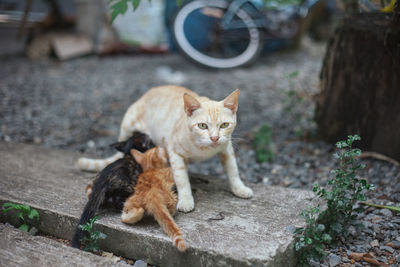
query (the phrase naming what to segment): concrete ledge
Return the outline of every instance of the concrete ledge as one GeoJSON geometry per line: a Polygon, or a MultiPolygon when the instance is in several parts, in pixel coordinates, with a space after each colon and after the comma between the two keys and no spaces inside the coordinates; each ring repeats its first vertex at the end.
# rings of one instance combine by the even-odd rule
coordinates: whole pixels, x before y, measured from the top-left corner
{"type": "MultiPolygon", "coordinates": [[[[233,196],[229,190],[227,181],[221,179],[196,175],[192,175],[191,180],[196,206],[195,211],[187,214],[178,213],[175,219],[190,247],[186,253],[179,253],[155,221],[150,218],[145,219],[134,226],[130,226],[122,224],[118,213],[102,209],[97,227],[109,236],[100,245],[102,249],[130,258],[145,260],[152,264],[167,266],[293,266],[295,261],[291,234],[284,229],[291,225],[299,226],[303,224],[298,215],[300,210],[311,204],[312,192],[259,185],[249,185],[254,189],[255,197],[249,200],[240,199],[233,196]],[[223,220],[211,220],[218,217],[221,211],[225,215],[223,220]]],[[[71,239],[77,222],[86,201],[85,185],[94,175],[78,171],[74,164],[80,155],[69,151],[51,150],[31,145],[0,143],[0,202],[13,202],[27,204],[39,210],[41,219],[37,227],[42,231],[63,238],[71,239]]],[[[0,221],[11,221],[10,215],[1,214],[0,221]]]]}
{"type": "Polygon", "coordinates": [[[0,261],[1,265],[11,267],[16,266],[21,267],[25,266],[29,267],[34,266],[63,266],[67,267],[74,266],[90,267],[103,266],[115,266],[126,267],[131,265],[121,263],[117,263],[110,259],[94,255],[94,254],[71,248],[54,240],[39,236],[32,236],[13,227],[0,224],[0,261]]]}

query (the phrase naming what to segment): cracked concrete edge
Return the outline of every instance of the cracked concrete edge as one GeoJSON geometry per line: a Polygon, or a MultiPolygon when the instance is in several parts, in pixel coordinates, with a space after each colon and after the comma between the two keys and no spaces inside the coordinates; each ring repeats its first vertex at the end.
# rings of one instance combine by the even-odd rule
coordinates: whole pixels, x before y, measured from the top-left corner
{"type": "MultiPolygon", "coordinates": [[[[261,262],[257,260],[240,260],[224,256],[215,252],[209,251],[202,251],[193,246],[189,248],[190,253],[182,253],[178,251],[169,243],[162,240],[156,236],[147,236],[125,232],[100,222],[95,222],[95,229],[100,231],[106,234],[108,238],[99,241],[99,246],[102,250],[114,253],[116,255],[129,258],[140,259],[152,264],[160,266],[194,266],[212,267],[215,266],[230,266],[234,267],[249,266],[255,267],[262,266],[294,266],[296,263],[290,248],[284,248],[280,249],[280,253],[271,261],[265,262],[261,262]],[[157,249],[159,253],[152,253],[148,246],[157,249]],[[164,257],[169,257],[169,261],[163,261],[164,257]]],[[[40,217],[39,222],[33,221],[31,225],[36,226],[41,232],[65,239],[71,240],[78,222],[78,218],[53,211],[48,210],[32,205],[30,206],[38,211],[40,217]]],[[[19,226],[19,221],[15,216],[15,212],[9,212],[0,214],[0,222],[7,222],[15,226],[19,226]]],[[[0,206],[7,202],[29,205],[29,203],[23,203],[10,199],[0,199],[0,206]]]]}
{"type": "Polygon", "coordinates": [[[54,240],[41,236],[33,236],[27,233],[17,229],[9,225],[0,224],[0,265],[10,267],[54,266],[65,267],[73,266],[80,267],[114,266],[131,266],[122,262],[117,262],[118,258],[116,256],[114,259],[103,257],[87,252],[71,248],[66,245],[54,240]]]}

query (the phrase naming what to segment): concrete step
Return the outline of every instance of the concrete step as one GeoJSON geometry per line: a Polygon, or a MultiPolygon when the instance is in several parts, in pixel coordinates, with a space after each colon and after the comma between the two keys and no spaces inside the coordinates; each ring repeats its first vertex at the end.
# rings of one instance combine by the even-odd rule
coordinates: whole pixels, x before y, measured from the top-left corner
{"type": "MultiPolygon", "coordinates": [[[[141,259],[153,264],[164,266],[294,266],[295,262],[292,235],[286,230],[288,226],[300,226],[304,224],[297,214],[311,202],[312,192],[259,185],[250,185],[254,191],[255,197],[249,200],[237,198],[230,191],[226,180],[198,175],[190,175],[196,206],[195,211],[186,214],[178,213],[175,219],[190,247],[186,253],[179,253],[172,245],[171,241],[152,218],[147,218],[133,226],[125,225],[120,222],[120,214],[114,211],[102,210],[96,228],[107,234],[107,238],[100,243],[100,248],[128,258],[141,259]],[[222,212],[225,217],[221,220],[213,220],[222,212]]],[[[63,238],[71,239],[81,212],[86,202],[85,185],[95,175],[79,171],[74,164],[81,154],[72,152],[48,149],[32,145],[5,143],[0,143],[0,203],[11,202],[27,204],[39,211],[40,219],[37,228],[44,232],[63,238]]],[[[12,221],[11,215],[1,214],[0,221],[12,221]]]]}
{"type": "Polygon", "coordinates": [[[49,266],[68,267],[72,266],[81,267],[114,266],[125,267],[132,266],[120,262],[116,262],[111,259],[95,255],[91,253],[69,247],[54,240],[40,236],[33,236],[25,232],[19,230],[9,225],[0,224],[0,266],[15,267],[49,266]]]}

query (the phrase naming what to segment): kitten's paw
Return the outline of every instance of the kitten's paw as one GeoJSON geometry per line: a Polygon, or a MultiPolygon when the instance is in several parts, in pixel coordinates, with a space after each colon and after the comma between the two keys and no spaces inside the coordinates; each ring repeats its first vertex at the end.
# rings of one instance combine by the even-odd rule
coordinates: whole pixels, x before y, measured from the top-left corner
{"type": "Polygon", "coordinates": [[[194,210],[194,200],[192,196],[187,196],[185,197],[180,197],[177,204],[177,209],[182,212],[189,212],[194,210]]]}
{"type": "Polygon", "coordinates": [[[251,188],[245,186],[241,186],[241,187],[232,188],[232,191],[235,196],[242,198],[249,198],[253,197],[253,192],[251,188]]]}
{"type": "Polygon", "coordinates": [[[121,216],[121,221],[124,223],[131,224],[135,223],[139,221],[143,218],[144,210],[143,208],[131,208],[131,209],[127,211],[123,211],[122,215],[121,216]]]}

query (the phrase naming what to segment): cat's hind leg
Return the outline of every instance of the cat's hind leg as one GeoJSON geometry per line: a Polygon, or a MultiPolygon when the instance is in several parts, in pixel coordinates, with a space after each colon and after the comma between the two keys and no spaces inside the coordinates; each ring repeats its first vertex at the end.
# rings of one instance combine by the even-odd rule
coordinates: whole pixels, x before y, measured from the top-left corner
{"type": "Polygon", "coordinates": [[[140,207],[136,208],[132,208],[128,210],[124,210],[121,216],[121,221],[124,223],[129,224],[133,224],[139,221],[143,218],[144,213],[144,209],[140,207]]]}
{"type": "Polygon", "coordinates": [[[124,204],[123,211],[121,217],[121,221],[124,223],[131,224],[135,223],[139,221],[143,218],[144,213],[144,209],[141,205],[141,201],[137,195],[133,195],[126,200],[124,204]]]}
{"type": "Polygon", "coordinates": [[[146,204],[146,209],[148,213],[153,215],[156,220],[163,229],[172,240],[173,244],[179,251],[183,252],[187,249],[187,245],[184,240],[181,232],[171,215],[166,205],[160,201],[161,197],[150,197],[151,201],[146,204]]]}

